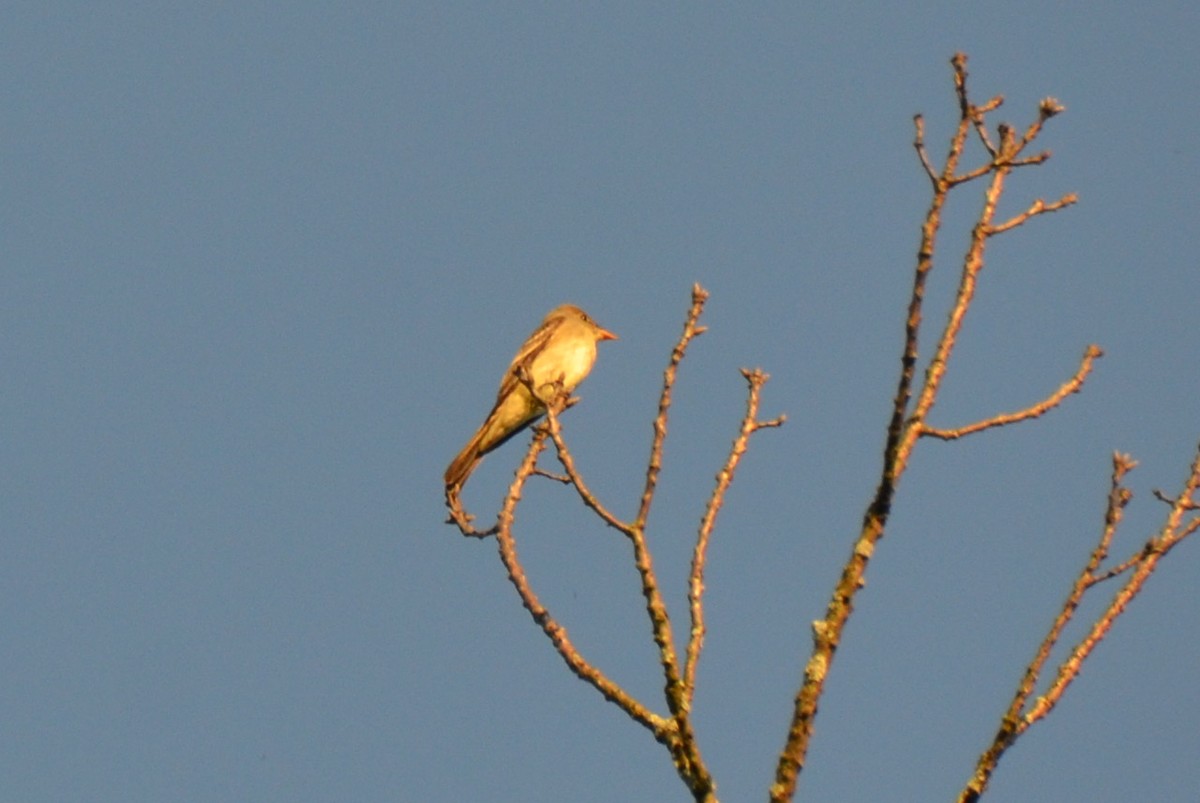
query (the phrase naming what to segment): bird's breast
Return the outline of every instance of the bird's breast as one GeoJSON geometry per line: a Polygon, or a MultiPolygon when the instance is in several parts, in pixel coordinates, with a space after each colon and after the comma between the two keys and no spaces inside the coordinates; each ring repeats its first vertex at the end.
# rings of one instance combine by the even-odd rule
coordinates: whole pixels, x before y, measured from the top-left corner
{"type": "Polygon", "coordinates": [[[562,344],[550,344],[538,357],[531,368],[531,375],[537,385],[555,382],[561,378],[567,391],[573,390],[589,373],[596,359],[596,344],[589,340],[562,344]]]}

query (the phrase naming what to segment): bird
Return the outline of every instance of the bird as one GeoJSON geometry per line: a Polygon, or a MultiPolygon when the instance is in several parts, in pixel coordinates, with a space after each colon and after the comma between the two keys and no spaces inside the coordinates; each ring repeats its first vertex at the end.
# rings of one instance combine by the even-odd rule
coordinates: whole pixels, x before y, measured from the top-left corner
{"type": "Polygon", "coordinates": [[[502,379],[493,408],[479,428],[445,470],[444,479],[447,492],[458,492],[485,454],[497,448],[545,413],[547,402],[552,401],[558,382],[568,394],[590,373],[597,356],[597,344],[601,341],[618,339],[617,335],[600,326],[580,308],[572,304],[563,304],[550,311],[517,352],[502,379]],[[536,393],[520,378],[523,367],[536,393]]]}

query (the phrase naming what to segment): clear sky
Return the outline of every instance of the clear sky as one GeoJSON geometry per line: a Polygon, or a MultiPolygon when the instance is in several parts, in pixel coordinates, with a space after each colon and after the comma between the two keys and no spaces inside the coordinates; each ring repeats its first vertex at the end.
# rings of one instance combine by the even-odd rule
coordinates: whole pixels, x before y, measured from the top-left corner
{"type": "MultiPolygon", "coordinates": [[[[493,541],[468,541],[442,522],[441,471],[485,415],[510,356],[551,306],[573,300],[616,333],[563,423],[584,473],[620,515],[634,510],[661,373],[697,280],[712,292],[704,334],[682,369],[650,543],[681,632],[687,557],[702,505],[743,410],[742,365],[770,371],[762,415],[789,414],[787,426],[756,435],[721,519],[709,559],[709,637],[694,711],[702,746],[725,801],[764,800],[810,639],[876,481],[927,182],[912,151],[912,114],[925,113],[932,155],[942,153],[955,116],[949,56],[968,52],[975,99],[1005,94],[1001,118],[1024,126],[1047,94],[1067,105],[1042,138],[1054,159],[1012,178],[1002,212],[1077,191],[1080,204],[997,239],[933,422],[950,427],[1039,400],[1070,375],[1090,342],[1107,350],[1085,390],[1042,420],[959,442],[920,444],[833,670],[798,798],[811,801],[952,800],[1098,533],[1114,448],[1142,461],[1118,554],[1130,553],[1164,516],[1150,490],[1176,491],[1200,439],[1200,359],[1197,355],[1200,9],[1185,3],[680,4],[286,3],[188,4],[12,2],[0,16],[0,427],[0,767],[5,799],[27,801],[686,801],[664,749],[565,669],[506,581],[493,541]]],[[[989,801],[1196,801],[1200,788],[1200,548],[1190,542],[1171,554],[1056,712],[1004,757],[989,801]]],[[[541,481],[520,509],[518,542],[533,584],[585,654],[659,712],[661,682],[627,544],[580,512],[568,491],[541,481]]],[[[929,322],[940,325],[979,193],[954,195],[930,292],[929,322]]],[[[468,505],[483,515],[500,500],[524,438],[487,457],[466,491],[468,505]]]]}

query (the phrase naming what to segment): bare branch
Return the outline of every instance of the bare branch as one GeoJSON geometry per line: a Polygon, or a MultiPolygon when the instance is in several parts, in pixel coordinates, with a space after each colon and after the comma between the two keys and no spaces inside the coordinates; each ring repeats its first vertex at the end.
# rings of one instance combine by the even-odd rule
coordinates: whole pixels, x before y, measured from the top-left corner
{"type": "Polygon", "coordinates": [[[590,490],[577,470],[572,456],[563,438],[555,404],[548,406],[545,426],[556,447],[558,456],[567,473],[566,481],[574,486],[583,502],[610,526],[628,535],[630,535],[631,525],[619,519],[604,507],[590,490]]]}
{"type": "Polygon", "coordinates": [[[1113,537],[1132,494],[1120,485],[1125,473],[1137,465],[1128,455],[1114,454],[1112,479],[1104,526],[1099,541],[1076,579],[1064,605],[1030,665],[991,745],[979,758],[973,777],[959,794],[959,801],[976,801],[986,789],[1000,758],[1019,736],[1052,711],[1080,672],[1083,664],[1109,632],[1116,620],[1143,588],[1159,562],[1171,549],[1200,528],[1200,516],[1184,523],[1183,516],[1195,503],[1193,498],[1200,484],[1200,451],[1199,447],[1182,492],[1173,502],[1163,526],[1135,554],[1112,569],[1100,573],[1099,568],[1107,557],[1113,537]],[[1085,592],[1103,581],[1129,573],[1128,579],[1059,668],[1055,680],[1026,712],[1025,707],[1051,651],[1075,613],[1085,592]]]}
{"type": "MultiPolygon", "coordinates": [[[[534,441],[500,514],[497,537],[501,540],[501,557],[524,604],[572,670],[653,732],[657,740],[667,747],[681,779],[688,785],[696,800],[715,803],[715,783],[703,761],[690,719],[690,702],[682,681],[668,614],[653,567],[653,563],[644,532],[644,523],[655,489],[675,373],[690,340],[705,330],[695,324],[708,294],[697,284],[693,289],[693,303],[682,337],[676,346],[664,378],[664,388],[655,425],[656,435],[638,522],[631,524],[620,520],[603,506],[585,483],[564,440],[558,415],[574,401],[559,383],[546,406],[546,421],[535,428],[534,441]],[[537,470],[535,461],[547,435],[554,441],[560,461],[567,472],[566,480],[575,487],[582,501],[608,524],[630,538],[646,604],[666,683],[664,694],[671,716],[668,720],[651,713],[581,657],[568,640],[564,629],[555,622],[534,595],[518,562],[511,534],[512,515],[524,481],[537,470]]],[[[517,377],[533,390],[528,372],[520,367],[517,377]]]]}
{"type": "Polygon", "coordinates": [[[1048,149],[1032,156],[1010,160],[1010,164],[1014,167],[1034,166],[1042,164],[1051,158],[1052,154],[1048,149]]]}
{"type": "Polygon", "coordinates": [[[571,484],[571,479],[568,475],[551,472],[540,468],[536,468],[533,473],[534,476],[540,476],[562,484],[571,484]]]}
{"type": "MultiPolygon", "coordinates": [[[[1153,489],[1152,494],[1157,499],[1171,506],[1179,504],[1179,499],[1170,497],[1159,489],[1153,489]]],[[[1185,509],[1190,510],[1200,509],[1200,503],[1189,501],[1184,501],[1185,509]]]]}
{"type": "Polygon", "coordinates": [[[958,800],[962,803],[976,800],[983,794],[1002,755],[1028,726],[1022,717],[1027,701],[1035,689],[1046,662],[1065,628],[1073,617],[1084,594],[1092,582],[1093,573],[1106,557],[1111,541],[1132,495],[1121,484],[1126,473],[1136,467],[1137,463],[1126,455],[1113,453],[1113,466],[1102,534],[1088,561],[1081,570],[1058,615],[1038,648],[1034,658],[1027,667],[1022,680],[1007,710],[1002,718],[1000,727],[991,745],[980,755],[973,777],[960,793],[958,800]]]}
{"type": "Polygon", "coordinates": [[[649,515],[662,463],[662,450],[666,435],[668,414],[672,391],[678,367],[691,341],[706,330],[697,323],[709,293],[697,283],[692,289],[692,303],[680,338],[673,350],[668,366],[665,370],[662,390],[657,415],[654,422],[654,435],[640,507],[634,523],[635,528],[643,528],[649,515]]]}
{"type": "Polygon", "coordinates": [[[1016,412],[1003,414],[956,429],[944,429],[922,425],[919,435],[938,438],[944,440],[953,440],[992,428],[1004,426],[1039,417],[1059,405],[1070,395],[1080,391],[1084,382],[1091,371],[1096,358],[1103,356],[1103,352],[1097,345],[1090,345],[1085,352],[1079,368],[1074,376],[1043,401],[1016,412]]]}
{"type": "MultiPolygon", "coordinates": [[[[1038,199],[1024,212],[1002,223],[989,228],[987,234],[991,236],[1003,233],[1024,223],[1030,218],[1038,215],[1057,211],[1078,202],[1078,197],[1074,192],[1065,195],[1057,201],[1047,204],[1042,199],[1038,199]]],[[[1021,164],[1029,164],[1033,162],[1026,161],[1021,164]]]]}
{"type": "Polygon", "coordinates": [[[930,160],[924,141],[924,121],[922,115],[916,114],[913,119],[915,130],[915,135],[913,145],[917,152],[920,161],[932,183],[936,191],[939,179],[938,175],[930,160]]]}
{"type": "Polygon", "coordinates": [[[704,575],[708,545],[718,515],[739,463],[747,448],[750,436],[760,428],[781,426],[787,418],[782,415],[768,422],[760,422],[757,418],[762,386],[768,381],[769,375],[759,369],[749,370],[743,368],[742,373],[748,384],[746,411],[725,463],[716,476],[716,484],[707,504],[699,529],[689,577],[689,603],[691,618],[691,629],[687,648],[683,680],[686,697],[690,706],[695,690],[695,675],[706,631],[703,603],[704,575]]]}
{"type": "Polygon", "coordinates": [[[970,106],[970,119],[982,144],[994,161],[1000,154],[999,149],[992,141],[985,122],[986,114],[1000,107],[1003,102],[1003,96],[995,96],[982,106],[970,106]]]}
{"type": "Polygon", "coordinates": [[[500,557],[507,570],[509,578],[534,622],[542,629],[564,661],[574,674],[597,689],[605,698],[622,709],[633,719],[651,731],[659,741],[668,741],[674,725],[648,709],[581,656],[570,640],[566,630],[550,614],[535,594],[519,561],[512,531],[516,507],[520,500],[524,484],[533,472],[539,455],[545,444],[546,430],[540,427],[535,432],[529,448],[515,475],[500,512],[496,534],[500,557]]]}
{"type": "MultiPolygon", "coordinates": [[[[998,142],[992,139],[986,127],[986,116],[1004,102],[1000,95],[977,107],[970,102],[966,84],[966,56],[959,52],[952,60],[960,117],[941,172],[922,161],[933,184],[933,196],[924,221],[906,324],[901,374],[888,427],[883,466],[876,491],[863,516],[861,529],[828,603],[825,618],[812,623],[813,645],[794,704],[786,741],[779,758],[769,798],[775,803],[792,800],[798,776],[803,767],[825,681],[859,590],[865,585],[867,566],[886,528],[895,491],[921,434],[946,433],[923,427],[935,403],[966,314],[972,302],[999,200],[1024,141],[1018,141],[1010,125],[997,126],[998,142]],[[926,279],[932,268],[936,241],[947,196],[954,187],[985,175],[991,176],[963,263],[956,297],[914,403],[914,382],[926,279]],[[974,130],[991,158],[987,164],[961,175],[957,173],[970,130],[974,130]]],[[[924,143],[922,124],[918,123],[917,143],[924,143]]],[[[983,428],[1000,424],[985,422],[983,428]]]]}
{"type": "MultiPolygon", "coordinates": [[[[1021,138],[1018,150],[1022,150],[1039,135],[1046,121],[1064,111],[1067,108],[1053,97],[1046,97],[1039,103],[1039,114],[1037,119],[1029,125],[1025,133],[1021,138]]],[[[1048,152],[1043,159],[1049,157],[1048,152]]]]}
{"type": "Polygon", "coordinates": [[[827,674],[845,626],[852,613],[855,596],[865,582],[865,571],[876,544],[883,535],[897,484],[902,475],[919,430],[909,421],[926,283],[931,270],[944,207],[973,122],[974,112],[966,91],[966,54],[956,53],[952,60],[960,119],[949,145],[940,180],[934,182],[933,195],[923,223],[906,322],[900,376],[888,426],[881,477],[873,498],[864,513],[860,532],[830,599],[825,618],[812,624],[813,646],[793,703],[793,713],[769,795],[772,803],[785,803],[793,798],[799,774],[803,768],[827,674]]]}
{"type": "Polygon", "coordinates": [[[653,569],[653,564],[643,529],[635,525],[626,532],[634,547],[635,564],[642,582],[642,590],[652,627],[654,640],[659,649],[660,662],[665,680],[664,695],[673,719],[674,737],[665,743],[670,751],[678,773],[698,799],[710,799],[715,785],[701,757],[690,717],[690,707],[680,674],[668,612],[653,569]]]}
{"type": "Polygon", "coordinates": [[[994,163],[988,162],[966,173],[954,176],[950,180],[950,185],[953,187],[964,184],[989,174],[994,170],[994,163]]]}
{"type": "Polygon", "coordinates": [[[474,516],[466,512],[462,505],[459,489],[455,487],[447,487],[445,493],[446,504],[449,511],[449,517],[446,523],[452,523],[458,526],[461,533],[467,537],[484,538],[495,534],[499,524],[494,525],[486,530],[477,530],[470,523],[474,520],[474,516]]]}
{"type": "Polygon", "coordinates": [[[1139,563],[1141,557],[1139,554],[1135,554],[1121,563],[1109,569],[1102,574],[1092,577],[1090,581],[1090,585],[1096,585],[1124,574],[1139,563]]]}
{"type": "Polygon", "coordinates": [[[1148,540],[1138,555],[1130,577],[1117,593],[1107,609],[1097,618],[1090,631],[1078,644],[1060,667],[1055,681],[1024,718],[1023,730],[1048,714],[1055,706],[1079,673],[1084,662],[1109,632],[1113,624],[1142,589],[1163,556],[1200,526],[1200,518],[1181,526],[1181,519],[1200,481],[1200,449],[1190,471],[1190,475],[1179,498],[1171,509],[1163,526],[1156,535],[1148,540]]]}

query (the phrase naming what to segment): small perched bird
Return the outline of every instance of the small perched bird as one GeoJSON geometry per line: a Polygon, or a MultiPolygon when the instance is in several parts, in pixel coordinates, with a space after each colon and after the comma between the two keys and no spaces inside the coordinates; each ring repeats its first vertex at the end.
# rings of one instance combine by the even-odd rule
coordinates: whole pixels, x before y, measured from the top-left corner
{"type": "Polygon", "coordinates": [[[478,430],[449,465],[444,476],[447,489],[460,489],[484,455],[498,447],[543,414],[555,390],[555,383],[560,381],[564,390],[569,393],[588,375],[596,359],[598,341],[618,339],[616,335],[599,326],[578,306],[564,304],[552,310],[517,352],[502,380],[494,407],[478,430]],[[523,365],[536,391],[535,395],[519,377],[518,372],[523,365]]]}

